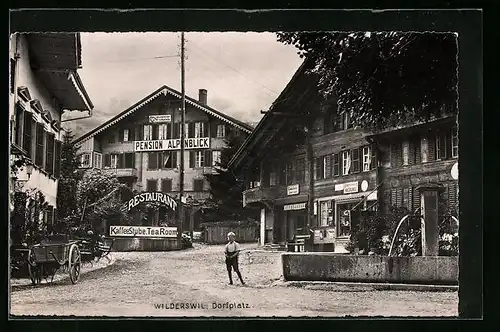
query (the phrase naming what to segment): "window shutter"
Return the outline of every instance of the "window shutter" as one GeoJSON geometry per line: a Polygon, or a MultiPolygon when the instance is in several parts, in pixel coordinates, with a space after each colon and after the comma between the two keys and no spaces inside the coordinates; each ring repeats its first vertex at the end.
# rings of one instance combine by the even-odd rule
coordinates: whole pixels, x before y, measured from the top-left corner
{"type": "Polygon", "coordinates": [[[124,153],[120,153],[118,156],[118,167],[116,168],[125,168],[125,155],[124,153]]]}
{"type": "Polygon", "coordinates": [[[391,193],[390,200],[392,206],[397,206],[397,189],[391,189],[391,193]]]}
{"type": "Polygon", "coordinates": [[[61,144],[63,144],[59,141],[57,140],[55,141],[54,154],[54,176],[57,178],[59,178],[60,174],[61,160],[61,144]]]}
{"type": "Polygon", "coordinates": [[[23,126],[23,115],[28,113],[18,104],[16,104],[15,117],[15,143],[19,146],[24,148],[22,142],[23,144],[23,134],[22,130],[23,126]]]}
{"type": "Polygon", "coordinates": [[[377,154],[377,150],[375,146],[373,144],[370,148],[371,154],[371,162],[370,167],[372,170],[377,168],[378,166],[377,154]]]}
{"type": "Polygon", "coordinates": [[[211,122],[210,123],[210,137],[215,138],[217,137],[217,122],[213,121],[211,122]]]}
{"type": "Polygon", "coordinates": [[[176,123],[172,123],[173,129],[173,138],[177,139],[180,138],[180,133],[179,128],[180,130],[180,123],[178,126],[176,123]]]}
{"type": "Polygon", "coordinates": [[[320,178],[321,170],[322,166],[321,162],[321,158],[314,158],[314,180],[319,180],[320,178]]]}
{"type": "Polygon", "coordinates": [[[391,144],[390,149],[390,162],[391,168],[396,168],[397,166],[397,162],[396,164],[397,159],[396,152],[396,146],[395,144],[391,144]]]}
{"type": "Polygon", "coordinates": [[[189,167],[191,168],[195,168],[195,153],[194,151],[190,151],[189,156],[189,167]]]}
{"type": "Polygon", "coordinates": [[[148,169],[156,169],[158,165],[157,157],[157,153],[155,152],[149,152],[148,155],[148,169]]]}
{"type": "Polygon", "coordinates": [[[136,140],[142,141],[144,137],[144,129],[142,125],[138,125],[140,126],[136,127],[136,140]]]}
{"type": "Polygon", "coordinates": [[[205,167],[210,167],[212,164],[212,151],[207,149],[207,150],[204,151],[204,159],[203,163],[205,167]]]}
{"type": "Polygon", "coordinates": [[[352,149],[352,164],[353,172],[359,172],[360,170],[360,159],[359,148],[354,148],[356,149],[352,149]]]}
{"type": "Polygon", "coordinates": [[[403,205],[403,192],[402,188],[397,188],[396,191],[396,206],[398,207],[402,207],[403,205]]]}
{"type": "Polygon", "coordinates": [[[104,154],[104,167],[111,167],[111,155],[109,154],[104,154]]]}
{"type": "Polygon", "coordinates": [[[413,139],[412,139],[410,140],[409,141],[409,146],[408,150],[409,150],[408,164],[410,165],[414,165],[415,163],[415,144],[413,139]]]}
{"type": "Polygon", "coordinates": [[[186,125],[188,125],[188,137],[193,138],[191,137],[195,137],[194,136],[195,123],[194,122],[190,122],[186,125]]]}
{"type": "MultiPolygon", "coordinates": [[[[27,153],[29,157],[32,157],[32,142],[34,123],[33,118],[31,113],[22,111],[24,112],[24,124],[23,129],[24,131],[22,139],[21,138],[19,142],[19,146],[21,141],[23,142],[22,147],[27,153]]],[[[21,134],[21,131],[19,127],[19,134],[21,134]]],[[[21,106],[19,108],[22,110],[21,106]]]]}
{"type": "Polygon", "coordinates": [[[436,159],[436,154],[435,156],[436,151],[435,146],[436,142],[435,141],[435,137],[431,134],[429,135],[428,136],[428,161],[435,161],[436,159]]]}
{"type": "Polygon", "coordinates": [[[45,168],[51,176],[54,170],[53,165],[54,167],[54,146],[55,138],[53,134],[47,134],[46,137],[46,149],[45,168]]]}
{"type": "Polygon", "coordinates": [[[167,139],[171,139],[173,138],[172,131],[172,123],[168,123],[166,124],[167,130],[167,139]]]}
{"type": "Polygon", "coordinates": [[[450,159],[452,156],[452,145],[451,130],[447,130],[443,136],[444,141],[445,145],[445,150],[446,152],[445,157],[446,159],[450,159]]]}
{"type": "Polygon", "coordinates": [[[117,141],[121,142],[124,142],[124,129],[119,129],[119,140],[117,141]]]}
{"type": "Polygon", "coordinates": [[[332,175],[332,155],[328,155],[323,158],[325,158],[324,163],[325,167],[325,175],[324,173],[325,178],[330,178],[332,175]]]}
{"type": "Polygon", "coordinates": [[[135,135],[135,129],[134,127],[130,127],[129,130],[129,141],[134,141],[136,140],[135,135]]]}
{"type": "Polygon", "coordinates": [[[167,193],[172,191],[172,179],[164,178],[166,179],[162,179],[162,183],[161,184],[162,188],[162,192],[167,193]]]}
{"type": "Polygon", "coordinates": [[[204,122],[204,126],[203,124],[204,128],[203,137],[209,137],[209,124],[210,126],[209,122],[204,122]]]}
{"type": "Polygon", "coordinates": [[[339,153],[335,153],[334,155],[333,153],[333,176],[339,176],[340,174],[340,155],[339,153]]]}
{"type": "Polygon", "coordinates": [[[171,154],[172,160],[172,168],[177,168],[178,166],[178,156],[179,152],[177,151],[172,151],[172,156],[171,154]]]}
{"type": "Polygon", "coordinates": [[[413,141],[415,157],[415,164],[418,164],[422,163],[421,150],[421,143],[420,136],[413,141]]]}
{"type": "Polygon", "coordinates": [[[419,190],[415,187],[413,187],[412,190],[412,195],[413,205],[412,212],[419,208],[420,208],[420,195],[419,190]]]}
{"type": "Polygon", "coordinates": [[[152,124],[151,126],[152,134],[152,138],[153,140],[157,140],[158,139],[159,131],[159,125],[157,124],[152,124]]]}
{"type": "Polygon", "coordinates": [[[36,149],[35,160],[35,164],[41,167],[43,167],[44,150],[44,141],[45,131],[43,125],[37,122],[36,127],[36,149]]]}

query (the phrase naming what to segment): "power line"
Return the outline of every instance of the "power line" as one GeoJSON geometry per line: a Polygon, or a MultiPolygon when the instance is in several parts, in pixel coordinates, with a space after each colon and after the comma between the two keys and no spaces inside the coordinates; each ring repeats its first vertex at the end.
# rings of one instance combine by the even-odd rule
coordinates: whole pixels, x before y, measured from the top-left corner
{"type": "Polygon", "coordinates": [[[111,63],[117,63],[133,61],[152,60],[156,59],[171,58],[177,58],[180,56],[178,55],[162,55],[160,56],[151,57],[139,58],[134,58],[124,59],[112,61],[102,61],[100,62],[111,63]]]}
{"type": "Polygon", "coordinates": [[[203,49],[195,43],[191,41],[192,44],[196,46],[199,50],[213,59],[217,60],[217,62],[219,62],[228,68],[238,73],[244,77],[248,80],[260,86],[273,93],[276,97],[279,93],[273,90],[261,83],[257,82],[251,78],[241,72],[235,68],[227,64],[216,57],[212,55],[203,49]]]}

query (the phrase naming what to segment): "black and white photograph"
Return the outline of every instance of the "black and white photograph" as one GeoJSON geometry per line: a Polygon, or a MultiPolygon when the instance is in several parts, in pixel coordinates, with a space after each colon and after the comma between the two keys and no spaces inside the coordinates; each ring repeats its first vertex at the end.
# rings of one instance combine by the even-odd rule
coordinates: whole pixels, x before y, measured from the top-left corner
{"type": "Polygon", "coordinates": [[[9,174],[9,312],[11,316],[153,317],[459,317],[459,194],[459,36],[457,32],[409,31],[331,31],[207,32],[182,30],[167,32],[10,32],[9,174]]]}

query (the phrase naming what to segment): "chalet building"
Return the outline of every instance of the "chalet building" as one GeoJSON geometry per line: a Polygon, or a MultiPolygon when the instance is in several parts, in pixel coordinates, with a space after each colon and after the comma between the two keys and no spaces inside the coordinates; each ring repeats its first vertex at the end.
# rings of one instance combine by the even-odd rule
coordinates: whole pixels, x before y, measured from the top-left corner
{"type": "Polygon", "coordinates": [[[38,189],[43,194],[48,205],[43,214],[45,219],[49,224],[54,220],[57,195],[58,180],[60,172],[60,159],[62,134],[60,125],[62,114],[66,111],[74,111],[91,112],[93,105],[80,79],[77,71],[82,67],[80,35],[76,33],[29,33],[29,34],[13,34],[10,41],[10,101],[9,105],[10,123],[10,147],[11,161],[22,155],[27,158],[27,165],[20,169],[15,182],[10,185],[17,192],[25,192],[29,189],[38,189]]]}
{"type": "Polygon", "coordinates": [[[349,112],[342,110],[333,102],[326,106],[320,104],[316,78],[304,72],[314,64],[306,60],[267,113],[230,162],[229,166],[247,185],[242,197],[244,206],[261,208],[261,244],[273,243],[284,246],[297,243],[298,238],[311,238],[315,245],[312,250],[346,252],[345,247],[349,240],[355,211],[366,210],[385,212],[390,205],[403,206],[412,211],[421,206],[421,190],[431,184],[439,189],[440,205],[451,208],[457,206],[458,188],[457,171],[458,141],[455,117],[445,117],[439,120],[388,130],[375,134],[352,126],[349,112]]]}
{"type": "MultiPolygon", "coordinates": [[[[75,144],[80,147],[81,169],[99,168],[117,177],[121,183],[125,184],[135,192],[163,192],[175,198],[179,197],[180,184],[179,180],[181,123],[181,93],[167,86],[163,86],[108,121],[75,140],[75,144]]],[[[246,124],[207,106],[207,91],[200,88],[198,100],[186,96],[184,172],[184,196],[189,204],[200,205],[209,197],[209,185],[205,178],[205,173],[211,173],[221,157],[221,150],[225,145],[225,138],[229,131],[234,130],[249,134],[253,128],[246,124]]],[[[175,225],[176,219],[175,212],[161,206],[159,209],[149,209],[145,214],[135,213],[135,225],[156,226],[163,223],[175,225]]],[[[193,216],[185,216],[187,221],[194,217],[194,228],[198,229],[201,214],[197,213],[193,216]]]]}

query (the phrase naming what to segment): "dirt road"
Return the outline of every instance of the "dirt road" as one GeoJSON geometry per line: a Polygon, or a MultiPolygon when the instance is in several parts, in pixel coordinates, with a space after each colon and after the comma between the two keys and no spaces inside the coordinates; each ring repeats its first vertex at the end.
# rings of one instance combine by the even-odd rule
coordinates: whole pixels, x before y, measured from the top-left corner
{"type": "Polygon", "coordinates": [[[327,290],[290,287],[279,281],[281,274],[280,253],[256,251],[251,249],[256,245],[246,245],[240,257],[240,268],[247,283],[244,287],[235,281],[235,285],[228,285],[221,246],[195,245],[194,249],[172,252],[146,252],[114,253],[114,263],[104,268],[83,274],[75,286],[66,279],[37,287],[16,284],[11,291],[11,315],[127,316],[291,316],[457,316],[458,294],[453,292],[372,291],[361,288],[339,288],[331,287],[327,290]]]}

